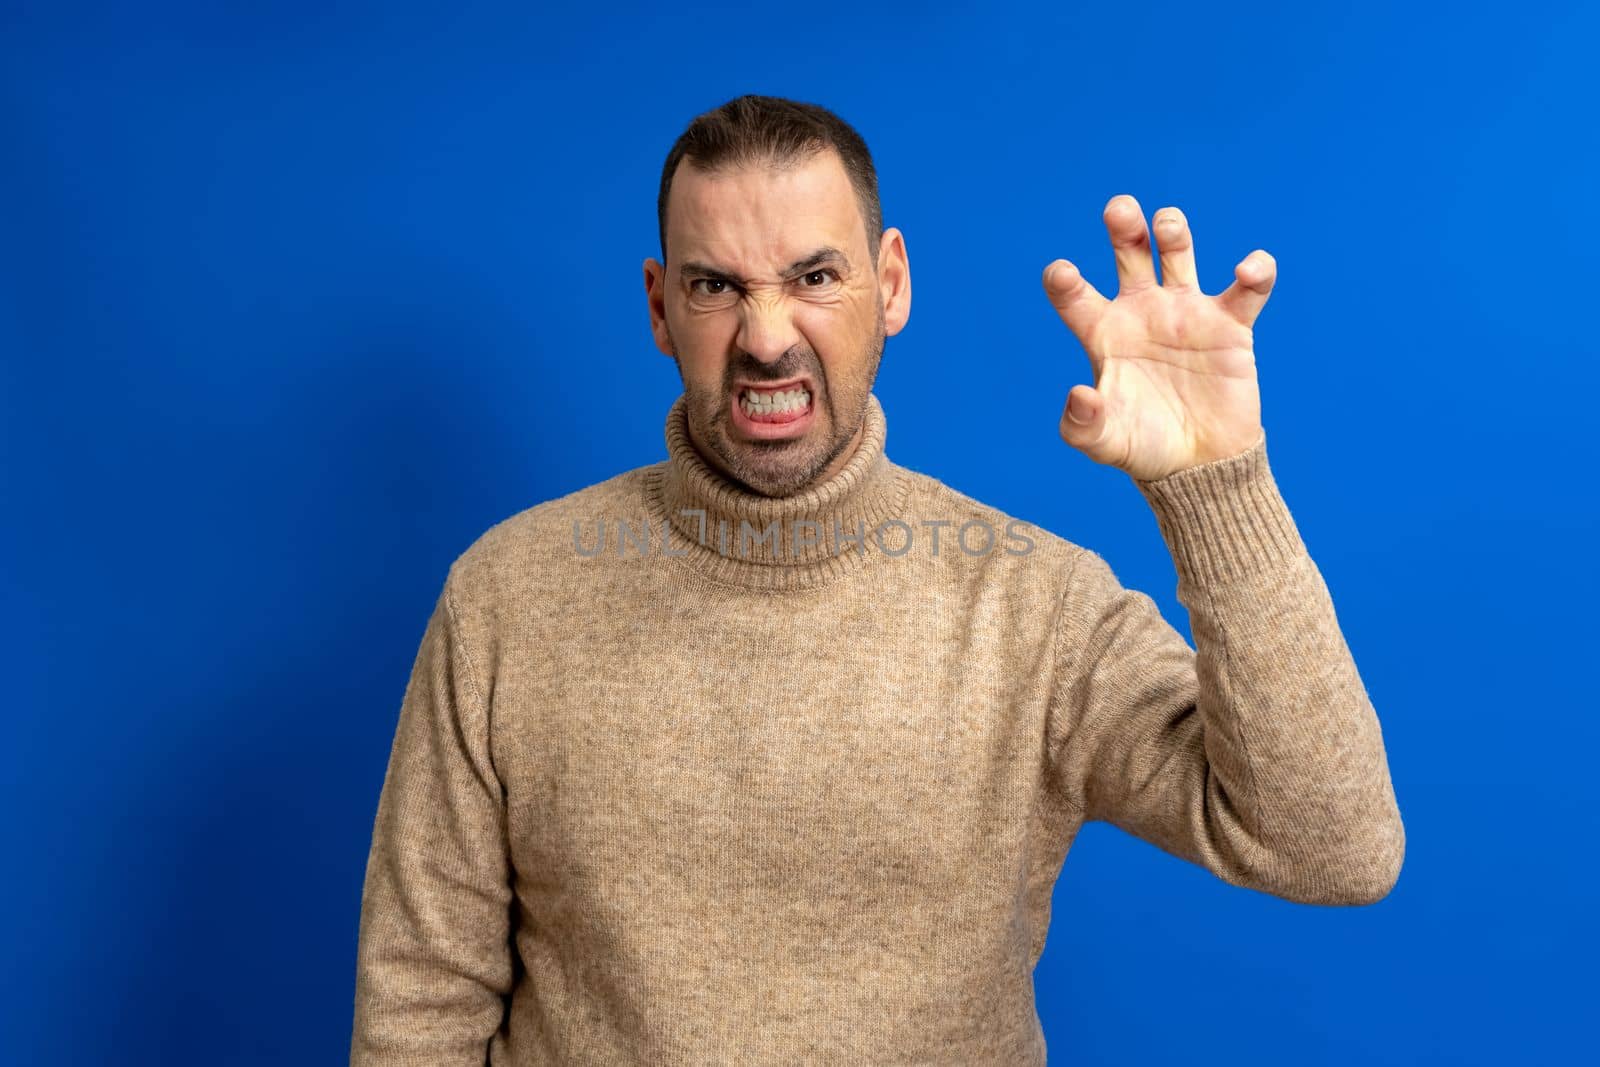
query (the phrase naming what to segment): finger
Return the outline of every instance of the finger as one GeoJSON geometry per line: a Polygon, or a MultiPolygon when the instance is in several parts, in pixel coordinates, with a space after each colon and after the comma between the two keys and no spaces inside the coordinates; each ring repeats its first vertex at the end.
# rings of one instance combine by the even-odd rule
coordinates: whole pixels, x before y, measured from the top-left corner
{"type": "Polygon", "coordinates": [[[1152,257],[1149,232],[1141,209],[1136,199],[1127,194],[1119,194],[1111,199],[1104,210],[1103,216],[1115,255],[1119,279],[1119,293],[1150,287],[1156,285],[1155,266],[1152,257]]]}
{"type": "Polygon", "coordinates": [[[1104,454],[1107,422],[1104,397],[1090,385],[1078,384],[1069,391],[1059,424],[1060,434],[1065,441],[1098,462],[1108,462],[1104,454]]]}
{"type": "Polygon", "coordinates": [[[1158,246],[1162,287],[1174,289],[1199,289],[1191,232],[1186,218],[1178,208],[1170,206],[1159,210],[1154,217],[1154,235],[1158,246]]]}
{"type": "Polygon", "coordinates": [[[1276,260],[1264,250],[1256,249],[1235,267],[1235,282],[1216,298],[1220,306],[1245,326],[1252,326],[1268,298],[1276,280],[1276,260]]]}
{"type": "Polygon", "coordinates": [[[1064,259],[1057,259],[1047,265],[1042,279],[1047,296],[1064,322],[1089,352],[1089,339],[1109,303],[1081,274],[1074,264],[1064,259]]]}

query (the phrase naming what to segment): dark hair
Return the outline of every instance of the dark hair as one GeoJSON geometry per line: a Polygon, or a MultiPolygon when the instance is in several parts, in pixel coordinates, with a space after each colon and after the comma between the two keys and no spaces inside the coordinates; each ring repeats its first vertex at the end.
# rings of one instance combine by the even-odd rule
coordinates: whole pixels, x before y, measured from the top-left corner
{"type": "Polygon", "coordinates": [[[869,251],[875,265],[883,228],[875,168],[869,150],[857,131],[834,113],[818,105],[777,97],[745,94],[695,117],[671,148],[663,167],[658,198],[658,225],[663,264],[666,260],[666,220],[669,191],[680,161],[687,159],[703,171],[746,165],[785,165],[806,160],[822,150],[836,150],[852,185],[865,226],[869,251]]]}

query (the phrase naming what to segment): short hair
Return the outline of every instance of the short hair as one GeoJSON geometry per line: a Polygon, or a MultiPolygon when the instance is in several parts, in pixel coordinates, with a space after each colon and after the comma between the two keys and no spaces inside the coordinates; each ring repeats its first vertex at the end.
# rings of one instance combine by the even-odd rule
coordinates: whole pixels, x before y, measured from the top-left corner
{"type": "Polygon", "coordinates": [[[786,165],[804,161],[830,148],[836,151],[854,190],[865,227],[870,256],[875,265],[883,228],[875,167],[865,141],[853,127],[831,111],[814,104],[777,97],[746,93],[694,118],[672,146],[662,170],[658,199],[658,225],[663,264],[666,260],[667,205],[672,181],[681,161],[687,159],[700,169],[709,171],[748,165],[786,165]]]}

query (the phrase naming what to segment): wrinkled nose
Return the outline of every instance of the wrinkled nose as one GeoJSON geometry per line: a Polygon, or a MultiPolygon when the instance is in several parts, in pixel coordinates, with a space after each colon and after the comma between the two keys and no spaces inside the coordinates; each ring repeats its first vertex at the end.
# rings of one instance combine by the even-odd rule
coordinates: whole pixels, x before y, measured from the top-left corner
{"type": "Polygon", "coordinates": [[[763,363],[775,363],[800,342],[800,336],[785,302],[775,300],[768,302],[748,302],[742,310],[740,328],[736,340],[741,349],[763,363]]]}

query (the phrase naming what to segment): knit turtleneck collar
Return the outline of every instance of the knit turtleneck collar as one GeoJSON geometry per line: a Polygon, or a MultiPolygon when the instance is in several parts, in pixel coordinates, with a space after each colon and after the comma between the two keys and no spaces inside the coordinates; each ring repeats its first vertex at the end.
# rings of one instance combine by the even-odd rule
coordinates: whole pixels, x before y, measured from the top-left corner
{"type": "MultiPolygon", "coordinates": [[[[785,497],[767,497],[750,491],[707,464],[690,439],[685,395],[677,396],[664,423],[669,458],[657,467],[655,504],[673,528],[673,551],[723,581],[766,588],[799,588],[846,573],[881,551],[873,531],[885,520],[899,517],[907,487],[903,472],[885,453],[886,419],[878,396],[869,393],[863,434],[855,453],[834,476],[785,497]]],[[[893,549],[903,538],[891,530],[881,535],[893,549]]]]}

